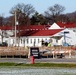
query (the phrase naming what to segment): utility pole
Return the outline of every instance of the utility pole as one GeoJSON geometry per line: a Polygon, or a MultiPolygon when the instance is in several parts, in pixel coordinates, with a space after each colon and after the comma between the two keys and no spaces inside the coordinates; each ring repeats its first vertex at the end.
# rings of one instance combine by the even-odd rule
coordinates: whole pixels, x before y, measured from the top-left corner
{"type": "Polygon", "coordinates": [[[16,10],[15,13],[15,47],[17,43],[16,36],[16,21],[17,19],[16,14],[16,10]]]}

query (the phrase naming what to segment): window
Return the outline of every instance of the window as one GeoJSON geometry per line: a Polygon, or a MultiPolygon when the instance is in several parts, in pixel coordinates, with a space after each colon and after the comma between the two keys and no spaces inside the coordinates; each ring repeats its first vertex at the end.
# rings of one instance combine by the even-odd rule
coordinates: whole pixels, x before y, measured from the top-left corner
{"type": "Polygon", "coordinates": [[[76,32],[75,30],[72,31],[76,32]]]}
{"type": "Polygon", "coordinates": [[[28,39],[29,38],[26,39],[27,43],[29,42],[28,39]]]}
{"type": "Polygon", "coordinates": [[[14,38],[13,40],[13,45],[14,43],[14,38]]]}
{"type": "Polygon", "coordinates": [[[30,40],[32,44],[32,39],[30,39],[30,40]]]}
{"type": "Polygon", "coordinates": [[[23,43],[25,44],[25,39],[23,39],[23,43]]]}
{"type": "Polygon", "coordinates": [[[21,40],[21,45],[22,43],[22,38],[21,40]]]}
{"type": "Polygon", "coordinates": [[[45,40],[47,40],[46,38],[45,40]]]}
{"type": "Polygon", "coordinates": [[[36,43],[36,39],[34,39],[34,47],[36,43]]]}
{"type": "Polygon", "coordinates": [[[38,38],[38,42],[39,44],[39,40],[38,38]]]}
{"type": "Polygon", "coordinates": [[[36,43],[36,39],[34,39],[35,44],[36,43]]]}
{"type": "Polygon", "coordinates": [[[56,39],[57,44],[58,43],[58,39],[56,39]]]}

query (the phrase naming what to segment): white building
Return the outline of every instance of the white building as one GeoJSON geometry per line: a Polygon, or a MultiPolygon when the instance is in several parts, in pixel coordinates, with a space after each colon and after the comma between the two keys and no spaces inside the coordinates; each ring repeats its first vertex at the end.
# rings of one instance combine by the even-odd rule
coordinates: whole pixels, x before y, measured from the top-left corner
{"type": "Polygon", "coordinates": [[[53,35],[54,37],[57,36],[61,36],[61,37],[58,41],[58,45],[63,45],[64,42],[68,43],[70,45],[76,45],[76,39],[75,41],[76,37],[76,34],[73,30],[65,29],[53,35]]]}
{"type": "MultiPolygon", "coordinates": [[[[12,28],[6,30],[6,29],[3,30],[7,32],[7,36],[8,37],[4,36],[3,41],[6,42],[7,40],[8,45],[11,46],[16,46],[14,45],[19,46],[41,46],[41,42],[42,40],[46,41],[44,40],[48,40],[52,39],[52,44],[55,45],[63,45],[64,40],[64,36],[63,32],[68,31],[69,33],[65,35],[66,39],[66,42],[70,44],[68,45],[75,45],[76,43],[75,39],[76,37],[75,28],[76,30],[75,25],[74,23],[73,25],[69,24],[68,25],[66,24],[56,23],[58,24],[55,23],[50,26],[50,27],[45,25],[45,26],[40,25],[38,26],[29,26],[26,30],[26,27],[19,27],[21,28],[19,33],[20,35],[20,37],[16,36],[16,39],[14,36],[14,32],[15,34],[14,29],[12,32],[12,28]],[[16,44],[15,42],[16,40],[16,44]]],[[[1,35],[0,37],[1,42],[2,40],[1,35]]]]}

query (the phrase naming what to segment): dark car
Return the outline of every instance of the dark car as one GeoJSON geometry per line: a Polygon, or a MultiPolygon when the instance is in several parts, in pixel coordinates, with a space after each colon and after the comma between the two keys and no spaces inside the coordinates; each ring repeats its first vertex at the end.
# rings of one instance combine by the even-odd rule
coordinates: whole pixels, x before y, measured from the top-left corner
{"type": "Polygon", "coordinates": [[[9,45],[5,42],[2,42],[0,45],[1,46],[7,46],[9,45]]]}

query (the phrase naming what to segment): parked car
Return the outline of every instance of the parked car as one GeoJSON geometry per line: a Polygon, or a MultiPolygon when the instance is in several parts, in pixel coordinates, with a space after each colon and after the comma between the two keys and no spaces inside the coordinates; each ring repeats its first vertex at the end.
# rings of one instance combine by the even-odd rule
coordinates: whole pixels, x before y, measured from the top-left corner
{"type": "Polygon", "coordinates": [[[58,56],[56,57],[61,58],[65,57],[65,55],[61,53],[61,54],[56,55],[58,56]]]}
{"type": "Polygon", "coordinates": [[[1,46],[7,46],[9,45],[5,42],[2,42],[0,45],[1,46]]]}

